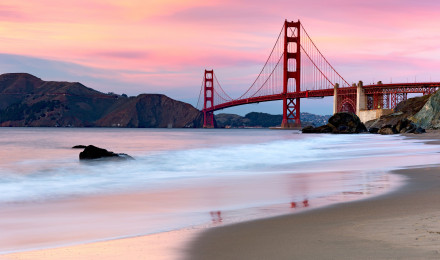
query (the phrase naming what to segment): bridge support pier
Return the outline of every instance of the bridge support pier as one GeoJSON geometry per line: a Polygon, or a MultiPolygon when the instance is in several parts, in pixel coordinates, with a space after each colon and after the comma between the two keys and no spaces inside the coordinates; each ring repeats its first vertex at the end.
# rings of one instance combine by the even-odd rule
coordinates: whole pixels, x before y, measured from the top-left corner
{"type": "Polygon", "coordinates": [[[301,126],[300,119],[300,115],[298,111],[300,111],[300,99],[298,98],[294,99],[290,98],[284,98],[283,101],[283,120],[281,126],[283,128],[288,128],[299,127],[301,126]]]}
{"type": "Polygon", "coordinates": [[[356,115],[358,116],[360,115],[360,111],[363,110],[367,109],[367,99],[363,85],[363,82],[361,81],[360,80],[357,86],[356,105],[356,115]]]}
{"type": "Polygon", "coordinates": [[[214,113],[212,109],[213,106],[214,108],[214,97],[213,70],[205,70],[204,79],[204,107],[202,111],[204,116],[204,120],[203,127],[206,128],[213,128],[215,127],[214,120],[214,113]]]}
{"type": "Polygon", "coordinates": [[[214,115],[213,111],[203,111],[204,117],[204,121],[203,128],[213,128],[215,127],[214,120],[214,115]]]}
{"type": "Polygon", "coordinates": [[[284,43],[283,66],[283,118],[281,128],[301,127],[300,114],[300,98],[289,98],[288,95],[289,91],[288,86],[289,79],[295,79],[295,87],[293,92],[299,93],[301,90],[300,84],[301,68],[301,43],[300,38],[301,26],[300,21],[296,22],[289,22],[285,19],[284,28],[284,43]],[[289,59],[294,59],[295,61],[294,65],[295,71],[289,71],[289,59]],[[289,29],[291,30],[296,31],[296,35],[288,36],[289,29]],[[297,46],[292,46],[289,49],[289,43],[295,44],[297,46]]]}
{"type": "Polygon", "coordinates": [[[338,93],[339,85],[337,82],[334,86],[333,104],[333,114],[337,113],[338,111],[338,93]]]}

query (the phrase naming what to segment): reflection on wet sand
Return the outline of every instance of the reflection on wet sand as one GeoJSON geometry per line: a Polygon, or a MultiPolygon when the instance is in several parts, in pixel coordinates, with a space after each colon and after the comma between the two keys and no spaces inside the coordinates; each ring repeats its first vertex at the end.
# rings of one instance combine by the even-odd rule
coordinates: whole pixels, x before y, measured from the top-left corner
{"type": "Polygon", "coordinates": [[[212,224],[218,224],[222,223],[223,220],[221,215],[221,211],[217,211],[213,212],[214,211],[210,212],[211,220],[212,220],[212,224]]]}
{"type": "Polygon", "coordinates": [[[310,200],[306,199],[301,202],[296,202],[292,201],[290,204],[290,208],[296,208],[300,207],[301,204],[302,206],[302,207],[306,208],[310,206],[309,201],[310,200]]]}
{"type": "Polygon", "coordinates": [[[209,181],[194,180],[191,184],[176,186],[156,191],[81,197],[69,200],[48,202],[30,205],[23,204],[0,207],[0,253],[24,249],[54,246],[112,238],[150,234],[189,227],[226,224],[260,218],[292,213],[292,209],[299,211],[339,202],[350,201],[377,192],[385,192],[385,189],[377,189],[377,187],[387,187],[383,183],[397,184],[396,180],[383,175],[378,176],[357,172],[325,172],[312,174],[296,174],[262,175],[247,177],[234,177],[220,178],[209,181]],[[369,184],[359,183],[359,178],[369,184]]]}

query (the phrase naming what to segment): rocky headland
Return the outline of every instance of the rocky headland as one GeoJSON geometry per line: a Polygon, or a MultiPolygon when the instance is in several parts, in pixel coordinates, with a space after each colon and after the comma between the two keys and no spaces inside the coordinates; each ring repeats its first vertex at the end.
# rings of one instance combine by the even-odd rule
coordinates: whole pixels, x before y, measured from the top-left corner
{"type": "Polygon", "coordinates": [[[24,126],[39,127],[126,127],[164,128],[201,127],[203,123],[203,114],[191,105],[186,103],[174,100],[164,95],[158,94],[142,94],[135,97],[129,97],[125,94],[119,95],[112,93],[103,93],[87,87],[77,82],[44,81],[32,75],[25,73],[10,73],[0,75],[0,126],[26,127],[24,126]]]}
{"type": "Polygon", "coordinates": [[[421,96],[408,99],[399,103],[395,108],[393,113],[367,122],[363,125],[356,115],[347,113],[337,113],[329,119],[329,123],[318,127],[312,127],[310,126],[303,128],[303,133],[360,133],[364,132],[368,129],[370,133],[387,135],[390,134],[400,134],[411,133],[418,134],[425,133],[427,129],[435,130],[440,128],[440,91],[433,94],[421,96]]]}
{"type": "Polygon", "coordinates": [[[440,91],[433,94],[411,98],[398,104],[394,110],[394,113],[366,122],[366,125],[370,132],[374,133],[385,134],[410,133],[420,134],[425,132],[425,129],[440,129],[440,91]]]}

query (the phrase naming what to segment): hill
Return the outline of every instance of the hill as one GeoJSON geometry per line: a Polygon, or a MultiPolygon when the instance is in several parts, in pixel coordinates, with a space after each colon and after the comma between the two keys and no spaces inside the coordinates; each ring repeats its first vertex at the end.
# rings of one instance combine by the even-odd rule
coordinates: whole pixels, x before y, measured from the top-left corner
{"type": "MultiPolygon", "coordinates": [[[[252,112],[247,114],[243,117],[235,114],[227,114],[223,113],[214,116],[218,127],[231,127],[235,128],[240,127],[269,127],[280,126],[282,121],[282,115],[274,115],[263,113],[252,112]]],[[[313,125],[314,126],[319,126],[327,123],[328,119],[332,116],[328,115],[324,116],[307,113],[301,113],[300,117],[303,126],[313,125]]]]}
{"type": "Polygon", "coordinates": [[[144,94],[134,97],[110,93],[106,94],[87,87],[77,82],[67,82],[45,81],[26,73],[11,73],[0,75],[0,126],[14,126],[21,127],[25,126],[42,127],[64,126],[81,127],[191,127],[201,127],[203,122],[203,114],[190,104],[174,100],[164,95],[158,94],[144,94]]]}

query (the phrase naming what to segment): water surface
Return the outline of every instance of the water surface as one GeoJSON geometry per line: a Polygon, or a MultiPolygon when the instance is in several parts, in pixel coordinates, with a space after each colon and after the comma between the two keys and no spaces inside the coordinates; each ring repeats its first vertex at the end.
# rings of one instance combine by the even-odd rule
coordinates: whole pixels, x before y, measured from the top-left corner
{"type": "Polygon", "coordinates": [[[437,146],[427,145],[398,136],[362,135],[303,135],[298,132],[261,129],[126,129],[86,128],[0,128],[0,221],[0,253],[129,236],[149,234],[200,225],[227,223],[261,217],[295,212],[314,207],[369,197],[398,186],[401,180],[395,176],[388,174],[389,170],[403,167],[436,163],[439,158],[437,146]],[[78,157],[80,150],[70,148],[79,144],[91,144],[117,152],[126,153],[134,157],[135,161],[115,162],[79,162],[78,157]]]}

